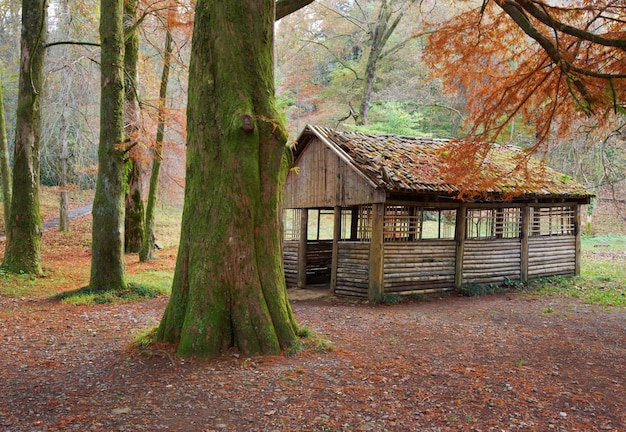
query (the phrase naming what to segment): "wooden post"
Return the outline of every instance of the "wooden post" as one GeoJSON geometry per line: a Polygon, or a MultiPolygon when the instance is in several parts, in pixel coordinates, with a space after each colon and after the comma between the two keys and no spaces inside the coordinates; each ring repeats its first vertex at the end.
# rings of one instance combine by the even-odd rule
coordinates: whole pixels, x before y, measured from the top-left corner
{"type": "Polygon", "coordinates": [[[298,258],[298,266],[297,287],[301,289],[306,288],[306,279],[307,257],[307,246],[308,224],[308,209],[301,209],[300,235],[299,239],[298,258]]]}
{"type": "Polygon", "coordinates": [[[458,290],[462,287],[463,281],[463,264],[464,246],[466,234],[466,215],[467,209],[465,203],[457,209],[455,225],[455,241],[456,245],[455,258],[455,289],[458,290]]]}
{"type": "Polygon", "coordinates": [[[529,246],[530,215],[530,207],[526,205],[521,208],[521,233],[520,258],[521,256],[520,265],[520,278],[522,282],[527,282],[528,278],[528,268],[529,246]]]}
{"type": "Polygon", "coordinates": [[[581,236],[582,232],[581,225],[581,204],[574,204],[574,223],[575,245],[575,275],[580,277],[581,267],[581,236]]]}
{"type": "Polygon", "coordinates": [[[330,288],[331,292],[335,293],[336,288],[337,284],[337,276],[339,255],[339,242],[341,238],[342,227],[341,224],[342,214],[342,210],[341,206],[335,206],[334,209],[334,230],[333,237],[332,256],[331,271],[330,288]]]}
{"type": "Polygon", "coordinates": [[[358,238],[358,233],[359,219],[358,221],[359,214],[359,210],[358,206],[356,206],[351,208],[351,223],[350,240],[357,240],[358,238]]]}
{"type": "Polygon", "coordinates": [[[385,207],[384,203],[377,203],[372,205],[372,231],[370,247],[369,264],[369,281],[368,294],[369,300],[375,302],[381,299],[384,289],[384,256],[383,258],[384,250],[383,235],[385,207]]]}

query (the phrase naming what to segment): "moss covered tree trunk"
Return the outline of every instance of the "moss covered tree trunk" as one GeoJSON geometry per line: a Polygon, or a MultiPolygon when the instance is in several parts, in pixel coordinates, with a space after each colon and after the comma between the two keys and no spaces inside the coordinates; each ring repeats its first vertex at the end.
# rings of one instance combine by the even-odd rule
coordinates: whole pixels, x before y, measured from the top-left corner
{"type": "Polygon", "coordinates": [[[139,121],[139,106],[137,96],[138,57],[139,49],[139,40],[135,26],[137,5],[137,0],[126,0],[124,8],[124,22],[126,38],[124,56],[125,80],[125,128],[126,142],[131,148],[128,154],[129,158],[129,166],[127,178],[128,187],[125,202],[125,253],[131,253],[139,252],[144,238],[144,215],[142,165],[143,159],[142,148],[138,145],[139,121]]]}
{"type": "Polygon", "coordinates": [[[171,298],[157,332],[158,340],[177,344],[179,355],[214,356],[234,345],[247,354],[275,354],[295,342],[297,326],[287,299],[281,259],[281,211],[282,191],[287,172],[285,153],[286,133],[274,107],[273,32],[275,13],[273,0],[234,0],[222,1],[198,0],[196,7],[189,82],[186,189],[181,238],[171,298]]]}
{"type": "Polygon", "coordinates": [[[165,127],[165,112],[172,54],[172,34],[168,24],[166,31],[163,66],[159,95],[159,102],[158,123],[154,148],[152,166],[145,218],[145,233],[139,256],[141,262],[145,262],[152,259],[156,240],[155,233],[155,209],[158,196],[158,189],[162,160],[163,146],[165,127]]]}
{"type": "Polygon", "coordinates": [[[9,164],[8,141],[7,141],[5,117],[4,112],[4,106],[2,88],[2,83],[0,80],[0,180],[2,183],[2,194],[4,215],[4,224],[5,232],[8,237],[9,231],[8,229],[10,217],[11,189],[11,176],[9,164]]]}
{"type": "Polygon", "coordinates": [[[4,259],[3,267],[10,271],[37,274],[41,273],[41,262],[40,248],[42,229],[39,210],[39,162],[41,134],[41,98],[43,83],[43,68],[46,37],[46,8],[44,0],[22,0],[22,22],[19,87],[16,130],[14,156],[13,185],[7,246],[4,259]]]}
{"type": "Polygon", "coordinates": [[[101,0],[100,38],[101,42],[101,92],[100,137],[98,151],[98,173],[93,208],[92,249],[91,272],[89,285],[91,289],[100,291],[122,289],[126,289],[124,253],[124,202],[125,190],[124,159],[125,155],[124,134],[124,86],[123,75],[124,61],[123,0],[101,0]]]}

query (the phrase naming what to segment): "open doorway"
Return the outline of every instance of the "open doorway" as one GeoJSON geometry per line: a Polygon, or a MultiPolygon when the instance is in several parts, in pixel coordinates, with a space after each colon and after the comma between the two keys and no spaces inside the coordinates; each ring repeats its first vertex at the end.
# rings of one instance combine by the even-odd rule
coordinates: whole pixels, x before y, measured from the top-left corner
{"type": "Polygon", "coordinates": [[[307,235],[306,258],[306,283],[308,287],[321,286],[329,286],[331,277],[333,241],[334,214],[333,209],[326,209],[308,209],[308,216],[307,235]]]}

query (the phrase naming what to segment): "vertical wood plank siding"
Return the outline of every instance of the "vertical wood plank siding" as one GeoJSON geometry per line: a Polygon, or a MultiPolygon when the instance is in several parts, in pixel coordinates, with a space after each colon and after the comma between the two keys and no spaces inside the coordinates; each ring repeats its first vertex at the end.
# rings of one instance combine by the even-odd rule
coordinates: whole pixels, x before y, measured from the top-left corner
{"type": "Polygon", "coordinates": [[[298,283],[298,257],[299,241],[283,241],[283,259],[285,275],[286,284],[287,288],[297,287],[298,283]]]}
{"type": "Polygon", "coordinates": [[[406,243],[400,243],[386,242],[384,248],[384,291],[390,293],[413,292],[423,290],[448,290],[454,288],[455,278],[455,255],[456,245],[454,240],[421,241],[406,243]]]}
{"type": "Polygon", "coordinates": [[[505,277],[512,279],[520,279],[521,255],[520,239],[499,239],[495,240],[468,240],[465,242],[463,262],[463,284],[474,283],[484,284],[489,283],[502,283],[505,277]]]}
{"type": "Polygon", "coordinates": [[[309,144],[306,151],[298,158],[295,169],[290,172],[286,181],[283,208],[315,208],[340,206],[344,207],[385,201],[385,192],[374,188],[368,181],[340,158],[337,154],[330,150],[318,139],[314,139],[309,144]]]}
{"type": "Polygon", "coordinates": [[[529,278],[533,278],[560,275],[574,275],[576,270],[576,235],[569,236],[545,236],[531,237],[529,240],[529,261],[528,268],[529,278]]]}
{"type": "Polygon", "coordinates": [[[366,297],[368,296],[369,278],[369,262],[370,242],[365,242],[344,241],[338,244],[337,283],[335,293],[339,295],[366,297]]]}

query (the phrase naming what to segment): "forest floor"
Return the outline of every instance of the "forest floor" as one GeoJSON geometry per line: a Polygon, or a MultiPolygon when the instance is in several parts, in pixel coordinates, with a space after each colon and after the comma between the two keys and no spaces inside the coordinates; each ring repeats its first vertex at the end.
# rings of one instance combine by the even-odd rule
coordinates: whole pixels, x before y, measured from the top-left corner
{"type": "MultiPolygon", "coordinates": [[[[159,322],[167,302],[165,295],[140,302],[78,305],[51,300],[51,294],[88,284],[90,216],[72,221],[72,233],[45,232],[42,249],[45,278],[0,275],[0,431],[527,431],[626,431],[626,308],[586,304],[580,299],[520,292],[473,297],[443,296],[407,301],[394,305],[375,305],[362,301],[331,297],[291,302],[299,323],[332,342],[333,350],[311,348],[290,356],[246,358],[233,350],[212,361],[177,358],[169,347],[157,346],[141,349],[131,347],[136,335],[159,322]]],[[[127,271],[130,278],[172,272],[175,262],[176,248],[165,248],[151,263],[140,264],[135,254],[128,258],[127,271]]],[[[615,265],[626,265],[624,251],[615,251],[615,265]]]]}

